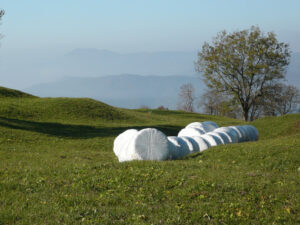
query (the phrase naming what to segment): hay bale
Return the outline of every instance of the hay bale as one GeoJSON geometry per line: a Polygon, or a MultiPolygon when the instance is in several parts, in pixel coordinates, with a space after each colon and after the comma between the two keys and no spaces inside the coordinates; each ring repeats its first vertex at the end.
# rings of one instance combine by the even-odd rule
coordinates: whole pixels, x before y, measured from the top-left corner
{"type": "Polygon", "coordinates": [[[187,125],[186,128],[197,128],[203,130],[204,132],[208,132],[212,131],[217,128],[218,128],[218,126],[215,122],[209,121],[206,121],[202,122],[194,122],[187,125]]]}
{"type": "Polygon", "coordinates": [[[190,152],[189,153],[199,152],[200,150],[199,151],[199,146],[195,140],[192,137],[182,136],[180,138],[187,143],[188,148],[190,152]]]}
{"type": "Polygon", "coordinates": [[[168,159],[169,155],[169,142],[167,137],[165,134],[158,130],[153,128],[147,128],[140,131],[139,131],[129,145],[128,150],[128,152],[131,156],[132,160],[136,159],[141,160],[157,160],[159,161],[168,159]]]}
{"type": "Polygon", "coordinates": [[[259,135],[258,131],[254,126],[250,125],[247,125],[243,126],[247,129],[249,136],[249,141],[257,141],[259,137],[259,135]]]}
{"type": "Polygon", "coordinates": [[[227,133],[219,131],[215,131],[214,129],[213,133],[217,134],[219,138],[220,137],[221,139],[223,144],[229,144],[231,143],[231,139],[229,135],[227,133]]]}
{"type": "Polygon", "coordinates": [[[128,147],[130,143],[134,138],[137,134],[139,132],[135,129],[130,129],[128,130],[127,130],[122,133],[115,138],[113,146],[113,150],[119,161],[126,161],[126,154],[128,147]]]}
{"type": "Polygon", "coordinates": [[[181,130],[180,131],[178,134],[179,137],[184,136],[192,137],[193,136],[199,136],[205,133],[207,133],[203,130],[198,128],[188,127],[190,128],[185,128],[181,130]]]}
{"type": "Polygon", "coordinates": [[[139,131],[132,129],[127,130],[115,138],[113,148],[115,154],[120,162],[135,160],[156,160],[177,159],[182,158],[189,154],[196,152],[201,152],[212,146],[216,146],[222,144],[226,144],[247,141],[254,141],[258,140],[259,135],[257,130],[254,126],[248,125],[241,126],[219,127],[214,122],[208,121],[204,122],[195,122],[190,124],[179,132],[178,137],[173,137],[175,136],[168,137],[160,131],[153,128],[149,128],[139,131]]]}
{"type": "Polygon", "coordinates": [[[209,148],[210,146],[210,144],[203,138],[199,136],[196,136],[192,137],[196,143],[197,143],[199,147],[199,151],[201,152],[209,148]]]}
{"type": "Polygon", "coordinates": [[[204,139],[204,140],[208,142],[211,147],[216,146],[222,144],[222,142],[220,138],[213,134],[211,133],[213,132],[208,132],[210,133],[207,133],[203,135],[200,136],[204,139]]]}
{"type": "Polygon", "coordinates": [[[241,132],[243,136],[244,136],[243,141],[246,142],[250,140],[250,135],[247,128],[244,126],[238,126],[238,128],[241,132]]]}
{"type": "Polygon", "coordinates": [[[170,150],[169,159],[179,159],[184,157],[189,154],[190,154],[190,151],[186,142],[182,139],[176,136],[169,136],[168,138],[170,145],[170,150]]]}
{"type": "Polygon", "coordinates": [[[232,128],[238,135],[238,142],[242,142],[246,141],[247,136],[244,130],[244,129],[241,128],[241,126],[231,126],[228,128],[232,128]]]}
{"type": "Polygon", "coordinates": [[[226,134],[229,139],[230,143],[238,143],[239,139],[239,135],[233,128],[229,127],[221,127],[216,129],[213,131],[218,132],[222,132],[226,134]]]}

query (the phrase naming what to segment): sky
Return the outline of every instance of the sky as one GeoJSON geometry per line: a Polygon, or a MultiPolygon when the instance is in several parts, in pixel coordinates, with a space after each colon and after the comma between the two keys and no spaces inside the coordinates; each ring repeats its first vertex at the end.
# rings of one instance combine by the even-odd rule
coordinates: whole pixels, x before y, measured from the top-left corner
{"type": "Polygon", "coordinates": [[[276,33],[279,41],[289,43],[292,52],[300,52],[300,0],[294,0],[161,0],[53,0],[49,1],[33,0],[20,1],[14,0],[0,0],[0,9],[6,10],[1,22],[0,33],[4,36],[0,41],[0,85],[16,88],[24,88],[37,83],[58,80],[57,68],[50,68],[50,60],[53,66],[54,59],[59,57],[79,48],[89,48],[104,49],[120,53],[154,52],[163,51],[180,51],[195,52],[199,50],[205,41],[211,41],[216,34],[224,29],[230,32],[249,28],[253,25],[259,26],[264,32],[272,31],[276,33]]]}
{"type": "Polygon", "coordinates": [[[280,41],[289,42],[293,51],[300,51],[300,0],[294,0],[200,0],[89,0],[53,0],[49,1],[31,0],[22,1],[12,0],[0,0],[0,7],[6,11],[0,30],[4,37],[1,41],[2,51],[10,51],[18,49],[29,49],[70,50],[76,48],[92,48],[107,49],[119,52],[163,51],[190,51],[200,49],[204,41],[210,41],[220,30],[234,31],[248,28],[252,25],[258,25],[264,32],[273,31],[277,34],[280,41]]]}

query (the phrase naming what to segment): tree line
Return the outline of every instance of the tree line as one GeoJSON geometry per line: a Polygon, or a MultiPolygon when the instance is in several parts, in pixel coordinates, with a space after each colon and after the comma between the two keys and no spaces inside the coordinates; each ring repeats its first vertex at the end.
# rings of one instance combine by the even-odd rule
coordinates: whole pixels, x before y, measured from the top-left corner
{"type": "MultiPolygon", "coordinates": [[[[202,95],[198,101],[198,105],[206,114],[228,116],[238,118],[242,118],[248,122],[263,116],[271,116],[282,115],[296,111],[300,101],[300,94],[298,89],[294,86],[285,84],[285,77],[288,65],[289,65],[291,52],[287,43],[279,42],[274,32],[263,33],[259,27],[254,26],[249,29],[228,33],[225,31],[218,33],[211,43],[205,42],[198,54],[198,59],[195,63],[196,70],[201,76],[207,87],[207,91],[202,95]]],[[[192,84],[185,84],[180,88],[179,97],[178,108],[190,112],[194,111],[195,103],[194,88],[192,84]]]]}

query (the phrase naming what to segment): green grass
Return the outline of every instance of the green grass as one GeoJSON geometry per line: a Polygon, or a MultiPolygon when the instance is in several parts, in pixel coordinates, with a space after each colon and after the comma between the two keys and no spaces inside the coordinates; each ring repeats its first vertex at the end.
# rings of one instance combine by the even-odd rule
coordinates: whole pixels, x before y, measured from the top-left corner
{"type": "Polygon", "coordinates": [[[176,135],[181,128],[191,121],[213,120],[222,126],[242,124],[245,122],[228,118],[201,115],[176,111],[140,110],[130,110],[115,108],[94,100],[88,99],[17,97],[1,98],[0,105],[0,224],[273,224],[300,224],[300,114],[274,118],[264,118],[251,123],[259,129],[260,135],[259,142],[253,142],[214,147],[202,153],[191,155],[181,160],[160,162],[140,161],[119,163],[112,150],[113,139],[121,132],[129,128],[157,127],[168,135],[176,135]]]}
{"type": "Polygon", "coordinates": [[[10,89],[5,87],[1,87],[0,85],[0,98],[36,98],[36,96],[31,95],[27,93],[22,92],[18,90],[10,89]]]}

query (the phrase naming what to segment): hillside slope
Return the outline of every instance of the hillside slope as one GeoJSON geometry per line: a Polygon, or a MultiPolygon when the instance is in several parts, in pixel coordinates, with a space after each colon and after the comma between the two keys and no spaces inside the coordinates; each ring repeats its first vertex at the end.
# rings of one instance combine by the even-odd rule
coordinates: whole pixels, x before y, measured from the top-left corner
{"type": "Polygon", "coordinates": [[[88,121],[92,122],[96,120],[104,121],[108,121],[134,119],[124,110],[115,108],[106,104],[92,99],[76,98],[34,98],[12,99],[3,99],[0,102],[0,116],[10,118],[26,119],[38,121],[88,121]]]}
{"type": "Polygon", "coordinates": [[[114,138],[123,131],[130,128],[156,127],[169,135],[177,135],[178,131],[188,123],[195,121],[213,120],[222,126],[246,123],[242,121],[227,118],[175,111],[143,110],[127,110],[115,108],[90,99],[46,98],[27,99],[23,98],[3,98],[0,102],[0,224],[178,224],[299,224],[300,206],[299,188],[300,184],[300,114],[265,118],[252,122],[260,132],[260,141],[213,147],[202,153],[194,154],[180,160],[158,162],[138,161],[119,163],[112,150],[114,138]]]}
{"type": "Polygon", "coordinates": [[[32,98],[37,96],[34,96],[30,94],[17,90],[4,87],[1,87],[0,85],[0,98],[32,98]]]}

